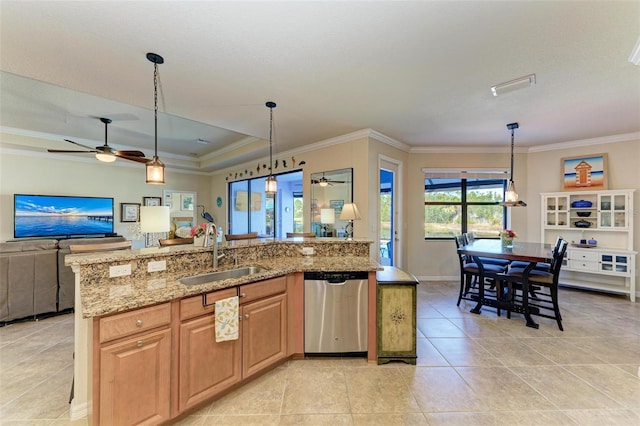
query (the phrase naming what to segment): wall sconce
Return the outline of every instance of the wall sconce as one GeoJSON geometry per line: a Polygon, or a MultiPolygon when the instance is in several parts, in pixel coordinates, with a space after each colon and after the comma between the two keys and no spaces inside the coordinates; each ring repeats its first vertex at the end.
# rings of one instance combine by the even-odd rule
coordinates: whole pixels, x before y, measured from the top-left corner
{"type": "Polygon", "coordinates": [[[348,203],[343,206],[339,219],[341,220],[345,220],[348,222],[345,229],[346,235],[347,240],[353,240],[353,220],[360,220],[361,218],[359,211],[355,203],[348,203]]]}

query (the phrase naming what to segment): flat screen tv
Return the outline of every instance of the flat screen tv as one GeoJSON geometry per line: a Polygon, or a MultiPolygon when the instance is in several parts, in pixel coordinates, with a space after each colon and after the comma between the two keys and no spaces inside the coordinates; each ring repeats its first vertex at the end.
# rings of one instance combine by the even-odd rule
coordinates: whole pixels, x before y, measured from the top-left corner
{"type": "Polygon", "coordinates": [[[55,237],[68,238],[74,236],[95,236],[112,234],[114,229],[114,199],[105,197],[61,196],[14,194],[14,238],[41,237],[55,237]]]}

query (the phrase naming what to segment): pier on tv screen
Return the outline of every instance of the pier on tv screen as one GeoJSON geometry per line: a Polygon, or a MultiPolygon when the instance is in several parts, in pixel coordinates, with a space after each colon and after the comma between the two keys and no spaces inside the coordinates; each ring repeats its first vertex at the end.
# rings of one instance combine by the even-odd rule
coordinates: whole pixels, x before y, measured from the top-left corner
{"type": "Polygon", "coordinates": [[[114,209],[114,198],[100,197],[60,196],[38,195],[14,194],[14,238],[33,237],[62,237],[107,234],[113,233],[114,225],[113,219],[114,209]]]}

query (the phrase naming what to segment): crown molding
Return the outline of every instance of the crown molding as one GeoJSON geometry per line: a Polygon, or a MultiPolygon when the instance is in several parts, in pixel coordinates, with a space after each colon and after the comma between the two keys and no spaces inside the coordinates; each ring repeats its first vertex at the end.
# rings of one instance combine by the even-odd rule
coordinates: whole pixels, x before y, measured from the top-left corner
{"type": "MultiPolygon", "coordinates": [[[[500,154],[504,153],[509,154],[509,146],[505,145],[504,147],[488,146],[444,146],[422,147],[412,147],[409,152],[411,154],[442,154],[446,153],[457,154],[482,153],[500,154]]],[[[514,153],[526,153],[528,148],[519,147],[514,147],[514,153]]]]}
{"type": "Polygon", "coordinates": [[[576,148],[604,144],[616,143],[628,141],[640,140],[640,132],[633,132],[624,134],[607,136],[587,139],[550,144],[539,146],[529,147],[528,152],[540,152],[576,148]]]}

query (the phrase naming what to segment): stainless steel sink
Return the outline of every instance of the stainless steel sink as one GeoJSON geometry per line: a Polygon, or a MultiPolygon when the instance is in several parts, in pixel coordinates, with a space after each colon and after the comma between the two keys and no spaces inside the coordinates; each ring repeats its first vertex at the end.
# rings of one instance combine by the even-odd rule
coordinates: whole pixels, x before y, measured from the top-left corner
{"type": "Polygon", "coordinates": [[[196,285],[218,281],[241,277],[259,273],[269,270],[260,266],[248,266],[229,270],[213,272],[189,277],[186,277],[179,280],[183,285],[196,285]]]}

